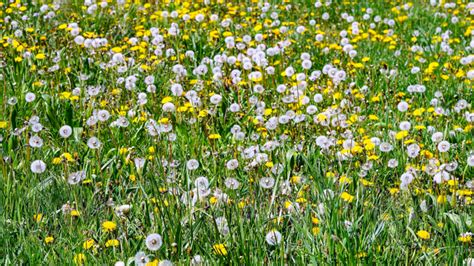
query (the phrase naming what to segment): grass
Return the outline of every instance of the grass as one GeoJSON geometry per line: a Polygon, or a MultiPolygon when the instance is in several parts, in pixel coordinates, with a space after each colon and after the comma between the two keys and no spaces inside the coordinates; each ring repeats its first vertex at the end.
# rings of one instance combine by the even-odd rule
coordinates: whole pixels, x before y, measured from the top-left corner
{"type": "Polygon", "coordinates": [[[275,265],[340,264],[347,265],[398,264],[457,265],[472,263],[473,202],[472,85],[472,7],[460,0],[453,8],[447,4],[432,5],[427,1],[404,3],[397,1],[339,1],[318,7],[311,1],[229,2],[176,1],[172,3],[150,4],[128,1],[123,4],[112,1],[96,10],[81,1],[69,1],[56,6],[27,3],[0,3],[0,96],[0,171],[0,262],[5,265],[68,264],[139,264],[143,258],[150,265],[166,265],[167,260],[177,265],[197,264],[199,255],[203,265],[275,265]],[[157,251],[150,250],[147,235],[158,233],[164,242],[157,251]],[[276,230],[282,237],[275,245],[266,235],[276,230]],[[70,176],[84,170],[84,176],[74,185],[70,176]],[[34,160],[44,161],[45,169],[31,169],[34,160]],[[70,125],[70,137],[61,136],[60,127],[70,125]],[[196,184],[198,177],[205,177],[209,184],[196,184]],[[413,86],[425,86],[423,92],[412,92],[413,86]],[[228,178],[234,178],[239,184],[234,190],[228,178]],[[399,105],[405,101],[409,110],[399,111],[399,105]],[[97,137],[101,145],[90,144],[91,137],[97,137]],[[179,83],[184,93],[172,92],[179,83]],[[302,67],[305,59],[312,61],[309,68],[302,67]],[[193,159],[200,165],[195,169],[189,165],[193,159]],[[435,183],[437,173],[447,177],[435,183]],[[414,179],[407,181],[401,178],[409,173],[414,179]],[[434,132],[440,132],[442,138],[435,140],[434,132]],[[387,143],[393,148],[389,151],[382,151],[387,143]],[[77,43],[77,36],[83,36],[86,41],[77,43]],[[148,257],[136,258],[141,250],[148,257]],[[438,145],[448,142],[448,151],[438,145]],[[180,28],[175,36],[173,24],[180,28]],[[42,141],[35,146],[35,136],[42,141]],[[281,93],[278,85],[287,86],[281,93]]]}

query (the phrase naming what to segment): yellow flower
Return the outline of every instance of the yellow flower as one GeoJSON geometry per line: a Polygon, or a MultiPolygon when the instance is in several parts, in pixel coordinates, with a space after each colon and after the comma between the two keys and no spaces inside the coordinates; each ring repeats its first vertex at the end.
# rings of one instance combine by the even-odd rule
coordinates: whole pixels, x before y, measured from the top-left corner
{"type": "Polygon", "coordinates": [[[320,221],[319,220],[317,217],[312,217],[312,223],[316,225],[319,224],[320,221]]]}
{"type": "Polygon", "coordinates": [[[53,242],[54,240],[55,239],[51,236],[47,236],[44,241],[46,244],[49,244],[53,242]]]}
{"type": "Polygon", "coordinates": [[[417,235],[417,236],[424,240],[426,240],[430,239],[430,233],[428,231],[424,230],[420,230],[416,233],[417,235]]]}
{"type": "Polygon", "coordinates": [[[116,239],[111,239],[107,241],[105,245],[107,247],[115,247],[119,246],[119,241],[116,239]]]}
{"type": "Polygon", "coordinates": [[[151,145],[148,149],[148,152],[151,154],[155,153],[155,148],[152,146],[151,145]]]}
{"type": "Polygon", "coordinates": [[[83,244],[83,248],[87,250],[88,249],[92,248],[94,246],[95,242],[93,239],[90,239],[86,240],[83,244]]]}
{"type": "Polygon", "coordinates": [[[147,266],[158,266],[159,264],[159,262],[156,258],[155,260],[147,262],[146,265],[147,266]]]}
{"type": "Polygon", "coordinates": [[[390,188],[389,191],[390,194],[393,195],[398,193],[399,192],[399,188],[390,188]]]}
{"type": "Polygon", "coordinates": [[[465,243],[470,243],[472,240],[472,234],[468,233],[463,233],[465,234],[461,234],[458,239],[460,242],[465,243]]]}
{"type": "Polygon", "coordinates": [[[400,140],[408,136],[408,131],[403,130],[401,131],[397,133],[396,132],[395,138],[398,140],[400,140]]]}
{"type": "Polygon", "coordinates": [[[312,231],[313,235],[317,235],[320,231],[320,228],[316,226],[312,228],[312,231]]]}
{"type": "Polygon", "coordinates": [[[80,216],[80,212],[76,210],[73,210],[70,212],[71,216],[76,217],[80,216]]]}
{"type": "Polygon", "coordinates": [[[228,254],[226,248],[224,244],[217,244],[213,245],[213,247],[215,254],[225,256],[228,254]]]}
{"type": "Polygon", "coordinates": [[[45,59],[45,54],[41,53],[40,53],[38,54],[37,54],[35,58],[39,60],[45,59]]]}
{"type": "Polygon", "coordinates": [[[42,220],[43,214],[41,213],[37,213],[39,214],[35,214],[33,217],[36,222],[40,222],[42,220]]]}
{"type": "Polygon", "coordinates": [[[437,198],[437,203],[439,204],[443,204],[447,202],[447,196],[445,195],[439,195],[437,198]]]}
{"type": "Polygon", "coordinates": [[[109,232],[110,232],[115,230],[117,226],[115,222],[111,221],[106,221],[102,223],[102,227],[104,231],[109,232]]]}
{"type": "Polygon", "coordinates": [[[350,203],[351,202],[353,201],[355,197],[346,192],[343,192],[340,197],[345,201],[350,203]]]}
{"type": "Polygon", "coordinates": [[[209,139],[213,140],[214,139],[219,139],[222,137],[218,134],[210,134],[209,137],[209,139]]]}
{"type": "Polygon", "coordinates": [[[7,128],[8,124],[8,122],[6,121],[0,121],[0,129],[3,129],[7,128]]]}
{"type": "Polygon", "coordinates": [[[85,262],[86,258],[84,254],[83,253],[79,253],[75,255],[74,258],[74,262],[77,264],[83,264],[85,262]]]}

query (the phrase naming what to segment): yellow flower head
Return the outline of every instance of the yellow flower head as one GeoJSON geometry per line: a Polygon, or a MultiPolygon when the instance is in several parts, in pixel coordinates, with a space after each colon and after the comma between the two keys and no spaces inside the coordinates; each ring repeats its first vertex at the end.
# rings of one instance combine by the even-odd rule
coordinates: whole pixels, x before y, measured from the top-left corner
{"type": "Polygon", "coordinates": [[[104,231],[109,232],[111,232],[115,230],[117,226],[115,222],[111,221],[106,221],[102,223],[102,227],[104,231]]]}
{"type": "Polygon", "coordinates": [[[416,233],[418,237],[424,240],[426,240],[430,239],[430,233],[428,231],[424,230],[420,230],[416,233]]]}

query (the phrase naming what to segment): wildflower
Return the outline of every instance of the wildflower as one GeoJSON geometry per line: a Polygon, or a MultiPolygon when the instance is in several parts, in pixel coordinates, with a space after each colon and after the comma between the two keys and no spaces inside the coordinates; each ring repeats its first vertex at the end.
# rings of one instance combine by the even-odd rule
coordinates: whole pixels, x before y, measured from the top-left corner
{"type": "Polygon", "coordinates": [[[346,192],[343,192],[340,197],[346,202],[350,202],[349,203],[353,201],[355,197],[346,192]]]}
{"type": "Polygon", "coordinates": [[[277,245],[281,242],[282,238],[282,236],[280,232],[276,230],[272,230],[266,234],[265,239],[268,244],[272,246],[277,245]]]}
{"type": "Polygon", "coordinates": [[[139,252],[138,251],[134,257],[135,265],[140,266],[145,266],[150,260],[150,259],[144,252],[140,251],[139,252]]]}
{"type": "Polygon", "coordinates": [[[44,244],[49,244],[53,243],[54,239],[55,238],[51,236],[47,236],[44,241],[46,243],[44,244]]]}
{"type": "Polygon", "coordinates": [[[225,186],[229,189],[234,190],[238,189],[240,185],[240,182],[234,178],[227,178],[224,182],[225,186]]]}
{"type": "Polygon", "coordinates": [[[439,152],[443,152],[441,153],[447,152],[450,148],[450,143],[446,141],[443,141],[439,142],[439,143],[437,147],[438,147],[439,152]]]}
{"type": "Polygon", "coordinates": [[[459,241],[463,243],[471,243],[473,234],[474,233],[468,232],[464,233],[462,233],[458,238],[459,241]]]}
{"type": "Polygon", "coordinates": [[[95,245],[95,241],[93,239],[90,239],[86,240],[83,244],[83,248],[87,250],[88,249],[92,248],[95,245]]]}
{"type": "Polygon", "coordinates": [[[38,213],[34,215],[33,214],[33,218],[37,223],[41,222],[41,219],[43,219],[43,215],[42,213],[38,213]]]}
{"type": "Polygon", "coordinates": [[[115,247],[119,246],[119,241],[116,239],[112,239],[108,240],[105,244],[106,247],[115,247]]]}
{"type": "Polygon", "coordinates": [[[195,170],[199,168],[199,162],[197,160],[193,159],[192,159],[188,161],[186,165],[188,170],[195,170]]]}
{"type": "Polygon", "coordinates": [[[109,232],[110,232],[114,231],[117,227],[116,223],[112,221],[106,221],[102,223],[102,227],[104,231],[109,232]]]}
{"type": "Polygon", "coordinates": [[[275,183],[275,180],[271,177],[263,177],[265,178],[261,178],[259,182],[260,186],[265,189],[269,189],[273,187],[275,183]]]}
{"type": "Polygon", "coordinates": [[[423,240],[427,240],[430,239],[430,233],[428,231],[424,230],[420,230],[416,233],[417,235],[417,236],[423,240]]]}
{"type": "Polygon", "coordinates": [[[28,92],[25,96],[25,98],[26,102],[30,103],[34,101],[36,99],[36,95],[34,93],[30,92],[28,92]]]}
{"type": "Polygon", "coordinates": [[[203,259],[200,255],[196,255],[192,258],[191,263],[191,265],[199,265],[203,264],[203,259]]]}
{"type": "Polygon", "coordinates": [[[31,163],[31,167],[30,168],[32,172],[36,174],[40,174],[43,173],[46,169],[46,164],[41,160],[36,160],[31,163]]]}
{"type": "Polygon", "coordinates": [[[43,146],[43,141],[39,136],[35,135],[36,136],[32,136],[29,141],[29,145],[34,148],[39,148],[43,146]]]}
{"type": "Polygon", "coordinates": [[[86,259],[86,257],[83,253],[79,253],[74,256],[74,260],[75,264],[81,265],[85,263],[86,259]]]}
{"type": "Polygon", "coordinates": [[[226,246],[223,244],[214,244],[213,247],[214,253],[218,255],[225,256],[228,254],[227,251],[226,246]]]}
{"type": "Polygon", "coordinates": [[[99,139],[95,137],[91,137],[87,142],[87,146],[91,149],[96,149],[100,148],[101,144],[102,144],[99,139]]]}
{"type": "Polygon", "coordinates": [[[210,134],[209,137],[209,139],[213,140],[218,139],[219,139],[222,137],[218,134],[210,134]]]}
{"type": "Polygon", "coordinates": [[[162,239],[161,235],[154,233],[147,236],[145,241],[146,245],[149,250],[154,251],[158,250],[162,245],[162,239]]]}

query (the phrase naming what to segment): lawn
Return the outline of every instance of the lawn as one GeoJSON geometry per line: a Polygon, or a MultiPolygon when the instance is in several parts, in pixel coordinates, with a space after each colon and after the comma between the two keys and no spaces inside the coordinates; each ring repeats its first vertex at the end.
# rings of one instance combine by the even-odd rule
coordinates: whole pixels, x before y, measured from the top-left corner
{"type": "Polygon", "coordinates": [[[107,0],[29,1],[1,1],[0,7],[0,264],[9,265],[438,265],[474,265],[474,180],[473,109],[474,59],[474,3],[438,1],[256,1],[191,0],[157,1],[107,0]]]}

